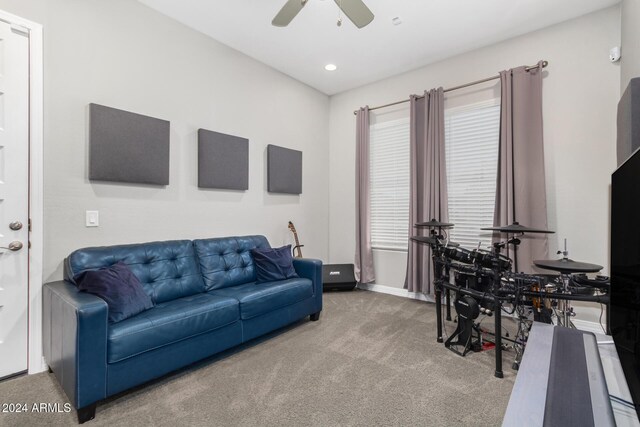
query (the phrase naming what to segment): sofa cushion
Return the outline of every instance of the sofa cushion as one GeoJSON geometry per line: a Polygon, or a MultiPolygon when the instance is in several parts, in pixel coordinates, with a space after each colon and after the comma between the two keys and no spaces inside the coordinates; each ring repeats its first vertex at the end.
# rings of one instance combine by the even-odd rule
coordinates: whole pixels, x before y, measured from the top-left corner
{"type": "Polygon", "coordinates": [[[271,248],[265,236],[244,236],[238,237],[215,238],[200,240],[194,240],[194,245],[199,261],[205,285],[207,291],[233,286],[256,281],[256,274],[254,264],[250,251],[257,248],[271,248]]]}
{"type": "Polygon", "coordinates": [[[154,242],[149,243],[87,248],[74,251],[65,261],[65,279],[75,284],[74,277],[84,271],[107,267],[122,262],[127,265],[142,284],[145,291],[156,304],[187,296],[193,295],[204,291],[204,286],[197,259],[192,242],[188,240],[176,241],[154,242]]]}
{"type": "Polygon", "coordinates": [[[110,322],[118,322],[128,318],[153,307],[153,303],[151,299],[145,292],[139,280],[124,263],[118,262],[112,266],[103,268],[96,270],[88,270],[81,273],[75,278],[79,289],[98,296],[108,303],[108,318],[110,322]]]}
{"type": "Polygon", "coordinates": [[[240,304],[240,315],[242,319],[249,319],[277,309],[283,307],[287,306],[312,297],[313,293],[312,283],[309,279],[301,278],[295,278],[287,280],[263,283],[258,284],[254,282],[236,286],[210,291],[208,294],[236,298],[240,304]]]}
{"type": "Polygon", "coordinates": [[[107,362],[112,363],[204,333],[232,323],[239,319],[239,304],[236,299],[220,295],[213,295],[205,293],[194,295],[158,304],[153,308],[123,321],[110,325],[107,340],[107,362]]]}
{"type": "Polygon", "coordinates": [[[293,260],[291,252],[291,245],[287,245],[280,248],[254,249],[251,252],[254,262],[256,273],[256,282],[261,283],[288,279],[298,277],[293,265],[293,260]]]}

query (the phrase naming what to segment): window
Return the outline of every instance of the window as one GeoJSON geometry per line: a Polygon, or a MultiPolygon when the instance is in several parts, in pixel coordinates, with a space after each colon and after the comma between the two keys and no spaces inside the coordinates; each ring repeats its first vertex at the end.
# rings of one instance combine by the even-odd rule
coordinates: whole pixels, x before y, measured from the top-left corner
{"type": "Polygon", "coordinates": [[[402,250],[407,250],[408,244],[409,182],[409,155],[410,141],[409,118],[372,125],[370,129],[370,181],[372,246],[377,249],[402,250]]]}
{"type": "MultiPolygon", "coordinates": [[[[469,249],[477,247],[479,242],[484,249],[491,245],[491,233],[479,230],[493,225],[497,173],[500,121],[499,99],[445,111],[445,146],[448,189],[449,221],[456,225],[450,232],[450,239],[469,249]]],[[[410,133],[409,118],[372,125],[370,129],[370,176],[372,245],[374,249],[407,250],[409,234],[409,171],[410,133]]]]}
{"type": "Polygon", "coordinates": [[[477,247],[479,242],[484,249],[491,245],[491,233],[479,229],[493,226],[498,157],[500,122],[500,103],[493,101],[445,111],[445,145],[448,189],[449,221],[456,225],[450,232],[450,239],[469,249],[477,247]]]}

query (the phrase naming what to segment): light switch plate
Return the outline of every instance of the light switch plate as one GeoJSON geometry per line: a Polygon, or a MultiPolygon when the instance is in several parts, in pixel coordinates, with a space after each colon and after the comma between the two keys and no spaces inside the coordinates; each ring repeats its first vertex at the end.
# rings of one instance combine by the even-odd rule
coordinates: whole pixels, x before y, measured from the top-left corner
{"type": "Polygon", "coordinates": [[[99,225],[99,212],[97,211],[88,211],[87,209],[86,214],[86,227],[98,227],[99,225]]]}

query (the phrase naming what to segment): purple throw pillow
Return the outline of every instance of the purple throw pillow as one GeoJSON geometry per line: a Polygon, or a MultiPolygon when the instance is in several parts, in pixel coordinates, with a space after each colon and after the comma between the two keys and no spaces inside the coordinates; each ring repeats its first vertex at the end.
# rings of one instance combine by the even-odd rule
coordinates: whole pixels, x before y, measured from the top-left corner
{"type": "Polygon", "coordinates": [[[293,259],[291,253],[291,244],[280,248],[256,249],[251,250],[257,275],[257,283],[261,283],[300,277],[296,273],[293,265],[293,259]]]}
{"type": "Polygon", "coordinates": [[[119,262],[111,266],[95,270],[85,271],[74,277],[79,289],[98,296],[107,302],[108,308],[108,316],[110,323],[118,322],[133,316],[154,306],[151,298],[147,295],[138,279],[124,262],[119,262]]]}

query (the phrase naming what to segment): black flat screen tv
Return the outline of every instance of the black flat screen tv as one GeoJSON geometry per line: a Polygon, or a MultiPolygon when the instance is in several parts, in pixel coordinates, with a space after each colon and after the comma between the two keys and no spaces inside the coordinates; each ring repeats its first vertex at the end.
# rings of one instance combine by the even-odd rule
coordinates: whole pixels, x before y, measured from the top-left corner
{"type": "Polygon", "coordinates": [[[611,276],[611,296],[609,315],[610,328],[632,397],[637,411],[640,417],[640,149],[627,159],[612,175],[611,198],[611,250],[610,254],[611,276]]]}

